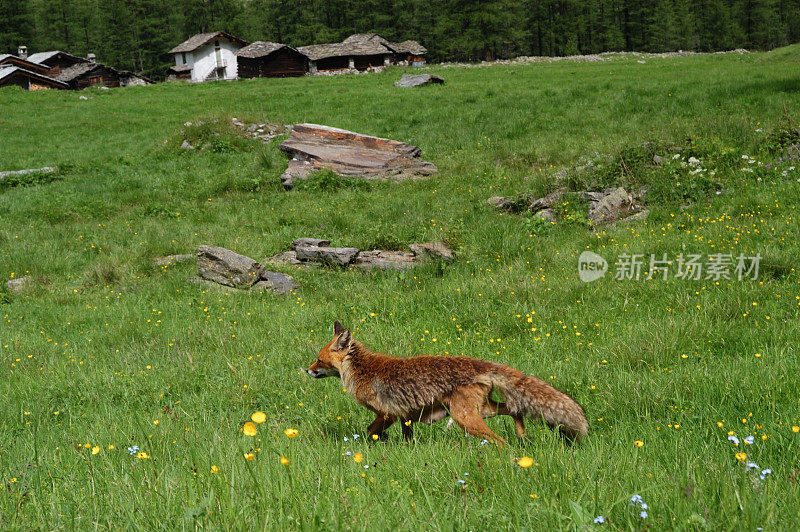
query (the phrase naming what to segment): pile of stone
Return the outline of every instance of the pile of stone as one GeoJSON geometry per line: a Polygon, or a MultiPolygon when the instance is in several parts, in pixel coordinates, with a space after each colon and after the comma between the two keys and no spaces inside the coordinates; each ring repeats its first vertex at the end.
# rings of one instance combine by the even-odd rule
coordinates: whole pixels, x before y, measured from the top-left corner
{"type": "MultiPolygon", "coordinates": [[[[229,122],[245,137],[255,139],[267,143],[278,136],[286,133],[291,130],[291,126],[287,126],[280,124],[274,124],[266,122],[256,123],[246,123],[235,117],[229,122]]],[[[184,122],[184,128],[181,133],[184,137],[180,148],[188,151],[197,149],[202,151],[210,147],[209,144],[198,146],[193,145],[186,137],[186,128],[202,126],[207,122],[202,121],[195,122],[184,122]]],[[[209,123],[219,123],[219,119],[214,119],[209,123]]]]}
{"type": "Polygon", "coordinates": [[[380,73],[386,68],[381,65],[377,66],[371,66],[365,69],[360,70],[355,68],[349,68],[334,70],[318,70],[311,72],[305,75],[312,76],[334,76],[352,74],[380,73]]]}
{"type": "Polygon", "coordinates": [[[32,287],[34,283],[32,276],[26,276],[8,280],[5,284],[6,289],[11,293],[21,293],[27,289],[32,287]]]}
{"type": "Polygon", "coordinates": [[[219,285],[242,291],[270,291],[280,295],[296,290],[299,286],[290,275],[268,271],[258,262],[251,258],[221,247],[203,245],[199,247],[197,258],[197,264],[199,276],[189,277],[191,282],[219,285]]]}
{"type": "Polygon", "coordinates": [[[411,244],[408,251],[382,250],[363,251],[352,247],[330,247],[330,240],[311,238],[301,238],[295,240],[291,243],[290,250],[265,259],[264,262],[274,265],[285,265],[303,268],[311,268],[324,266],[341,269],[352,267],[363,269],[401,270],[414,267],[429,259],[448,261],[455,259],[455,253],[442,242],[435,242],[411,244]]]}
{"type": "MultiPolygon", "coordinates": [[[[606,189],[602,191],[587,191],[579,192],[579,196],[583,199],[589,201],[588,220],[594,226],[613,224],[619,222],[627,222],[646,219],[650,211],[644,207],[643,197],[646,190],[642,189],[637,193],[631,193],[622,187],[606,189]]],[[[546,221],[556,222],[558,217],[553,207],[564,199],[565,189],[560,189],[542,198],[537,198],[531,194],[524,193],[514,197],[504,197],[496,196],[488,199],[488,203],[502,211],[517,214],[528,212],[546,221]]]]}
{"type": "Polygon", "coordinates": [[[439,172],[435,164],[422,160],[420,148],[403,142],[371,136],[322,125],[304,123],[293,126],[289,138],[280,144],[280,148],[290,159],[287,169],[280,177],[285,189],[291,189],[296,179],[305,179],[314,172],[324,169],[328,169],[341,176],[371,179],[386,179],[399,180],[424,178],[439,172]]]}
{"type": "Polygon", "coordinates": [[[638,59],[657,59],[707,55],[733,54],[740,55],[751,53],[745,49],[739,48],[734,50],[711,52],[697,52],[680,50],[672,52],[653,53],[637,52],[605,52],[598,54],[559,56],[519,56],[512,59],[503,59],[473,63],[452,62],[440,63],[439,67],[451,68],[478,67],[500,65],[522,65],[534,63],[575,62],[593,62],[638,59]]]}
{"type": "Polygon", "coordinates": [[[291,126],[287,126],[280,124],[273,124],[265,122],[261,123],[245,123],[237,118],[231,118],[232,125],[242,130],[245,135],[262,141],[267,143],[278,136],[286,133],[291,130],[291,126]]]}

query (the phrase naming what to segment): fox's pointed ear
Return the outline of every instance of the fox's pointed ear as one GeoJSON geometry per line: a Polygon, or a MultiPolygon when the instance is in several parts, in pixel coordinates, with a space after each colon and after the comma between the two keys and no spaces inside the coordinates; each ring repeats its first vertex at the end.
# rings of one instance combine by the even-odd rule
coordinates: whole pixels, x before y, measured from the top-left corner
{"type": "Polygon", "coordinates": [[[349,351],[352,341],[352,337],[350,329],[343,329],[338,337],[336,341],[336,351],[349,351]]]}
{"type": "Polygon", "coordinates": [[[333,329],[334,331],[334,336],[337,336],[341,334],[345,329],[341,324],[340,322],[336,321],[334,321],[333,329]]]}

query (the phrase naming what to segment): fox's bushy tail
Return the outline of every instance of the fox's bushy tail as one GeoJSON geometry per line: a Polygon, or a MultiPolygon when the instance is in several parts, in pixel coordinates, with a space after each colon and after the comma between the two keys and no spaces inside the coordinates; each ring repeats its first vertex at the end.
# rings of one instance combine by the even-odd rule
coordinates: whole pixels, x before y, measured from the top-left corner
{"type": "Polygon", "coordinates": [[[528,416],[541,419],[548,425],[552,427],[558,426],[565,436],[574,441],[578,441],[588,434],[589,426],[582,406],[570,396],[536,377],[527,375],[513,368],[501,366],[493,376],[492,383],[503,395],[506,407],[512,414],[528,416]]]}

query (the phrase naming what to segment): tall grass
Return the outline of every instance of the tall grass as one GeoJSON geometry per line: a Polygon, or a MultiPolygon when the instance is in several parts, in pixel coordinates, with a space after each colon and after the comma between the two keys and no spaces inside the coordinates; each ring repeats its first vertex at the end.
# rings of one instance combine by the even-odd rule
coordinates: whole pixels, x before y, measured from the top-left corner
{"type": "MultiPolygon", "coordinates": [[[[784,152],[770,144],[770,133],[800,105],[796,47],[778,53],[571,64],[434,69],[448,84],[414,91],[392,87],[400,70],[366,75],[42,93],[0,89],[1,170],[57,165],[61,169],[53,182],[18,183],[0,189],[0,279],[32,275],[35,285],[23,293],[0,295],[0,392],[6,403],[0,414],[0,522],[5,529],[117,528],[405,529],[578,529],[602,514],[608,527],[636,529],[791,529],[798,526],[796,478],[800,460],[798,357],[798,170],[743,172],[742,154],[772,166],[784,152]],[[532,424],[528,441],[516,442],[510,420],[492,419],[489,424],[512,443],[504,452],[442,424],[416,427],[414,441],[405,444],[394,427],[387,442],[368,441],[363,431],[371,419],[332,378],[314,382],[303,373],[330,336],[334,318],[351,327],[356,338],[377,350],[402,355],[424,352],[476,356],[509,364],[547,380],[582,402],[590,419],[591,435],[581,445],[569,446],[551,431],[532,424]],[[273,143],[243,141],[223,130],[219,149],[180,150],[183,123],[232,118],[252,121],[321,123],[415,143],[442,173],[428,181],[359,185],[327,179],[288,193],[278,184],[285,162],[273,143]],[[705,163],[719,161],[716,186],[692,194],[681,179],[641,164],[642,177],[658,188],[646,222],[590,231],[579,219],[550,226],[495,211],[484,203],[488,196],[551,191],[559,170],[637,150],[645,141],[666,146],[694,146],[705,163]],[[194,251],[200,243],[220,245],[258,259],[277,253],[304,235],[364,249],[443,239],[457,249],[457,262],[400,273],[285,269],[302,284],[296,295],[240,294],[188,284],[192,263],[155,267],[153,257],[194,251]],[[612,262],[621,254],[762,253],[759,280],[602,280],[586,285],[577,276],[577,256],[588,248],[612,262]],[[242,426],[256,410],[268,415],[255,437],[242,435],[242,426]],[[636,493],[649,505],[647,519],[628,501],[636,493]],[[763,479],[744,465],[751,461],[774,472],[763,479]],[[523,455],[535,461],[527,470],[516,463],[523,455]]],[[[612,183],[580,175],[575,188],[612,183]]],[[[567,215],[583,208],[570,204],[558,207],[567,215]]]]}

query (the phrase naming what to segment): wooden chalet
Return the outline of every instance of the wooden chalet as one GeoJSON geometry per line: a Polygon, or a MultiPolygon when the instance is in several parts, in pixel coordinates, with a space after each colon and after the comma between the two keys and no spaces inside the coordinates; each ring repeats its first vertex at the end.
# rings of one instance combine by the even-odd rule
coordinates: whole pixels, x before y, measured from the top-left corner
{"type": "Polygon", "coordinates": [[[366,70],[372,68],[396,64],[420,66],[425,64],[424,56],[426,52],[425,48],[415,41],[408,40],[401,43],[394,43],[375,33],[352,34],[340,43],[311,45],[298,48],[299,51],[307,56],[309,60],[309,72],[314,73],[320,71],[345,70],[366,70]]]}
{"type": "Polygon", "coordinates": [[[343,42],[338,43],[311,45],[298,48],[300,52],[307,56],[309,60],[309,71],[313,73],[319,71],[348,70],[365,70],[371,67],[385,66],[390,64],[392,51],[380,44],[371,42],[343,42]]]}
{"type": "Polygon", "coordinates": [[[70,89],[77,90],[82,90],[93,85],[103,85],[110,88],[121,86],[120,79],[120,73],[116,70],[101,63],[91,62],[85,62],[76,64],[70,67],[62,69],[56,79],[68,84],[70,89]]]}
{"type": "Polygon", "coordinates": [[[48,75],[49,67],[30,61],[22,57],[9,54],[0,54],[0,68],[15,66],[23,69],[43,75],[48,75]]]}
{"type": "Polygon", "coordinates": [[[152,80],[134,72],[128,71],[118,71],[119,78],[121,87],[138,86],[145,86],[150,85],[154,82],[152,80]]]}
{"type": "Polygon", "coordinates": [[[407,40],[399,43],[390,43],[390,46],[394,53],[393,58],[393,62],[399,65],[416,66],[423,66],[426,64],[425,55],[427,51],[422,45],[415,41],[411,40],[407,40]]]}
{"type": "Polygon", "coordinates": [[[237,59],[236,52],[250,43],[227,33],[218,31],[194,35],[168,52],[173,55],[176,64],[167,70],[168,79],[183,79],[198,82],[217,80],[229,80],[237,78],[237,59]]]}
{"type": "Polygon", "coordinates": [[[5,65],[0,67],[0,87],[11,86],[18,86],[26,90],[33,91],[37,91],[51,89],[67,89],[70,87],[66,83],[49,77],[39,72],[36,72],[16,66],[5,65]]]}
{"type": "Polygon", "coordinates": [[[361,34],[353,34],[343,41],[345,43],[352,43],[365,42],[377,44],[384,46],[392,52],[390,60],[390,64],[421,66],[425,64],[425,55],[427,51],[424,47],[417,42],[412,40],[408,40],[397,43],[389,41],[376,33],[365,33],[361,34]]]}
{"type": "Polygon", "coordinates": [[[55,50],[55,51],[38,52],[27,57],[28,61],[42,65],[49,69],[47,75],[54,78],[58,77],[62,70],[69,68],[81,63],[86,63],[90,61],[86,58],[78,57],[62,51],[55,50]]]}
{"type": "Polygon", "coordinates": [[[167,77],[167,81],[191,81],[192,77],[192,66],[188,64],[181,65],[173,65],[167,69],[166,73],[167,77]]]}
{"type": "Polygon", "coordinates": [[[303,76],[308,72],[309,60],[307,56],[292,47],[278,43],[258,41],[236,51],[238,67],[238,77],[243,78],[268,77],[292,77],[303,76]]]}

